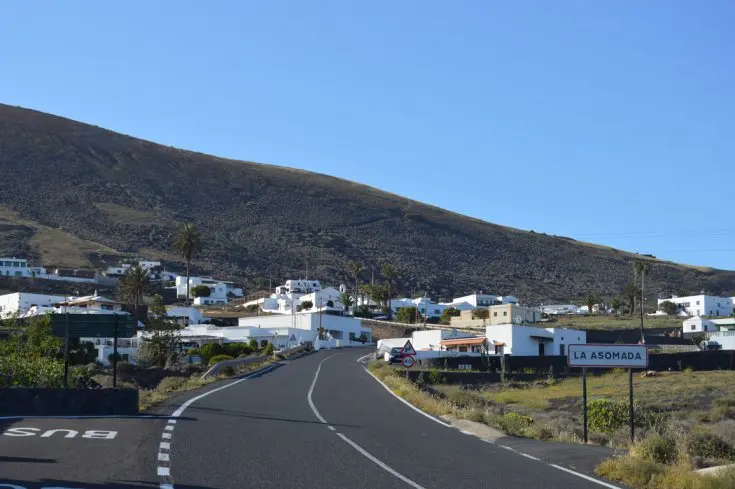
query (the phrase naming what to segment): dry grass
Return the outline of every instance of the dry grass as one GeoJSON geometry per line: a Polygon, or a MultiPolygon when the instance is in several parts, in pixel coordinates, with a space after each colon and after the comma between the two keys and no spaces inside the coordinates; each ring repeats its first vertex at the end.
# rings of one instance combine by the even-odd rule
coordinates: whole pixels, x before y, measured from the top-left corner
{"type": "MultiPolygon", "coordinates": [[[[729,396],[735,389],[735,371],[686,372],[663,372],[654,377],[644,377],[634,376],[634,390],[641,405],[660,410],[707,408],[713,400],[729,396]]],[[[498,391],[484,391],[483,395],[493,402],[511,405],[519,405],[532,409],[545,409],[562,401],[578,401],[581,396],[581,378],[569,378],[543,388],[513,388],[505,387],[498,391]]],[[[592,399],[600,397],[618,399],[625,399],[628,394],[628,374],[621,372],[597,376],[588,376],[588,397],[592,399]]]]}
{"type": "Polygon", "coordinates": [[[596,469],[596,474],[609,479],[622,482],[636,489],[735,489],[735,470],[729,470],[716,476],[702,475],[694,472],[688,464],[681,462],[671,465],[657,464],[629,456],[614,458],[603,461],[596,469]]]}
{"type": "Polygon", "coordinates": [[[116,250],[95,242],[80,239],[61,230],[42,225],[34,222],[21,219],[18,213],[4,206],[0,206],[0,224],[10,224],[26,226],[33,230],[33,235],[29,242],[30,246],[36,249],[41,256],[41,263],[60,265],[70,267],[87,267],[91,265],[86,256],[89,253],[119,254],[116,250]]]}
{"type": "Polygon", "coordinates": [[[369,366],[369,370],[380,379],[395,393],[426,412],[438,416],[450,414],[456,414],[457,410],[451,403],[433,396],[417,388],[416,385],[397,374],[395,370],[391,368],[381,361],[374,361],[369,366]]]}
{"type": "Polygon", "coordinates": [[[153,406],[168,399],[169,395],[176,392],[184,392],[194,390],[221,380],[224,380],[263,368],[277,362],[275,359],[268,359],[260,362],[244,365],[231,375],[223,374],[202,378],[201,374],[196,374],[189,377],[168,377],[163,379],[155,389],[143,389],[139,390],[139,410],[143,412],[149,409],[153,406]]]}

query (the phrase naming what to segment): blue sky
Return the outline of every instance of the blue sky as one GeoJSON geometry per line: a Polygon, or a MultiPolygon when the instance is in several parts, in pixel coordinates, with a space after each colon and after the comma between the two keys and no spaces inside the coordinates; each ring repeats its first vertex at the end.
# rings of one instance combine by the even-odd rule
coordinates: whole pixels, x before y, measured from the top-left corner
{"type": "Polygon", "coordinates": [[[729,0],[513,1],[297,1],[237,2],[211,1],[39,2],[0,2],[0,101],[62,115],[161,143],[233,158],[290,166],[346,178],[499,224],[596,242],[686,263],[735,269],[735,34],[735,3],[729,0]]]}

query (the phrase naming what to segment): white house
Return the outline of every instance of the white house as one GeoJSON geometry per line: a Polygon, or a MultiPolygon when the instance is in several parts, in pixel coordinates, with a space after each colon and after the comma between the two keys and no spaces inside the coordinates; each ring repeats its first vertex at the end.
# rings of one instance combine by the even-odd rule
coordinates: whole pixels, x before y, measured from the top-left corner
{"type": "Polygon", "coordinates": [[[0,275],[18,277],[41,277],[47,275],[47,270],[43,267],[29,267],[27,259],[9,258],[4,258],[0,257],[0,275]]]}
{"type": "Polygon", "coordinates": [[[666,299],[658,299],[659,310],[662,303],[666,301],[670,301],[677,305],[678,313],[684,313],[690,316],[731,316],[735,307],[735,297],[729,297],[711,296],[702,294],[700,295],[681,297],[676,296],[666,299]]]}
{"type": "Polygon", "coordinates": [[[563,328],[542,328],[530,326],[510,324],[486,326],[486,336],[490,346],[496,354],[508,354],[522,356],[566,355],[569,344],[586,344],[586,332],[579,330],[563,328]]]}
{"type": "Polygon", "coordinates": [[[326,288],[303,295],[299,298],[298,304],[302,304],[306,302],[311,302],[314,310],[324,309],[343,310],[344,306],[340,299],[340,291],[332,287],[326,287],[326,288]],[[328,306],[330,302],[332,305],[328,306]]]}
{"type": "Polygon", "coordinates": [[[579,308],[575,305],[571,304],[556,304],[544,305],[542,304],[539,308],[541,312],[550,315],[554,315],[575,314],[579,308]]]}
{"type": "Polygon", "coordinates": [[[32,307],[45,308],[52,311],[54,304],[65,301],[67,298],[63,296],[36,294],[22,292],[0,295],[0,318],[6,318],[15,315],[21,316],[26,314],[32,307]]]}
{"type": "Polygon", "coordinates": [[[513,296],[502,296],[491,294],[482,294],[476,293],[470,295],[454,298],[452,303],[460,303],[465,302],[470,304],[473,308],[504,304],[518,304],[518,299],[513,296]]]}
{"type": "Polygon", "coordinates": [[[690,336],[693,334],[697,334],[707,332],[713,332],[718,330],[717,325],[712,321],[698,316],[696,316],[683,321],[682,330],[684,336],[690,336]]]}
{"type": "Polygon", "coordinates": [[[303,341],[313,341],[317,347],[362,346],[361,336],[365,338],[366,342],[372,342],[371,329],[362,326],[361,320],[357,318],[318,313],[305,312],[289,315],[275,315],[255,317],[244,317],[238,319],[238,326],[247,326],[263,328],[271,330],[288,328],[299,331],[303,338],[312,338],[303,341]]]}
{"type": "Polygon", "coordinates": [[[292,299],[301,297],[302,295],[309,294],[313,292],[321,290],[322,286],[318,280],[295,280],[287,280],[284,285],[276,287],[275,294],[278,295],[285,295],[292,299]]]}
{"type": "Polygon", "coordinates": [[[447,340],[474,338],[474,335],[454,330],[440,329],[432,329],[413,332],[411,339],[413,347],[417,352],[429,350],[432,351],[443,351],[447,348],[441,344],[447,340]]]}
{"type": "MultiPolygon", "coordinates": [[[[198,286],[207,286],[210,290],[210,296],[197,298],[202,300],[198,302],[195,299],[194,303],[198,305],[222,303],[227,303],[227,285],[220,281],[211,278],[193,277],[189,277],[189,290],[190,298],[194,298],[193,289],[198,286]]],[[[187,290],[187,281],[185,276],[178,276],[176,279],[177,297],[182,298],[186,298],[187,290]]]]}
{"type": "Polygon", "coordinates": [[[185,326],[197,324],[200,324],[204,319],[202,312],[198,309],[194,307],[170,306],[166,306],[166,316],[177,321],[181,326],[185,326]]]}

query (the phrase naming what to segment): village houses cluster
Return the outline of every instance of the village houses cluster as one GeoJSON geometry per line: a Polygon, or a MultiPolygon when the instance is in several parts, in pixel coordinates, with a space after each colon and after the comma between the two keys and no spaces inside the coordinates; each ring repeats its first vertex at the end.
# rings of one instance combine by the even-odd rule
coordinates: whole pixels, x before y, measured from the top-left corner
{"type": "MultiPolygon", "coordinates": [[[[589,308],[568,304],[556,304],[533,307],[522,305],[516,296],[475,293],[455,298],[448,302],[436,302],[427,297],[390,298],[388,311],[361,294],[354,294],[344,285],[323,287],[318,279],[292,279],[266,293],[244,299],[243,290],[230,281],[204,277],[187,277],[164,270],[161,262],[142,260],[136,263],[147,272],[150,278],[175,293],[179,303],[166,306],[167,315],[183,327],[179,332],[183,345],[197,347],[209,343],[234,343],[255,340],[262,344],[271,343],[277,348],[284,349],[306,344],[319,348],[361,346],[374,341],[370,326],[389,322],[404,308],[414,308],[425,323],[408,337],[382,339],[378,344],[380,355],[411,340],[419,358],[447,356],[512,355],[523,356],[566,355],[569,345],[587,343],[587,332],[577,329],[547,326],[545,319],[556,315],[589,314],[589,308]],[[216,326],[208,315],[211,306],[230,304],[232,311],[241,311],[236,326],[216,326]],[[437,325],[435,321],[448,311],[452,311],[450,324],[437,325]],[[373,311],[369,319],[354,314],[359,309],[373,311]],[[352,303],[345,306],[342,299],[347,295],[352,303]]],[[[735,309],[735,297],[698,296],[659,299],[659,306],[667,300],[676,304],[676,313],[683,317],[682,335],[706,334],[708,340],[726,349],[735,349],[735,318],[730,317],[735,309]]],[[[121,302],[95,294],[73,297],[18,292],[0,296],[0,318],[24,318],[47,314],[129,314],[121,302]]],[[[126,274],[132,264],[113,266],[89,276],[63,270],[48,271],[42,267],[30,267],[25,259],[0,258],[0,275],[23,278],[39,278],[108,285],[126,274]]],[[[134,338],[118,338],[118,351],[127,361],[135,362],[138,349],[147,334],[143,323],[138,323],[139,329],[134,338]]],[[[105,365],[113,348],[112,338],[82,338],[93,343],[98,352],[98,360],[105,365]]]]}

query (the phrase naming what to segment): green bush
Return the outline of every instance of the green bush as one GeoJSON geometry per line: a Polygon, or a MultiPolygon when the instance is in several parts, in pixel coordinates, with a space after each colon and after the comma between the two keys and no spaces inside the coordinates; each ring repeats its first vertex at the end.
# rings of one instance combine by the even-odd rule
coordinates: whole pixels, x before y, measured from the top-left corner
{"type": "Polygon", "coordinates": [[[274,353],[275,349],[272,343],[268,343],[265,347],[263,351],[263,354],[267,356],[272,356],[274,353]]]}
{"type": "Polygon", "coordinates": [[[221,355],[216,355],[212,357],[209,361],[209,365],[215,365],[215,364],[220,362],[229,360],[233,360],[233,357],[229,355],[223,354],[219,354],[221,355]]]}
{"type": "Polygon", "coordinates": [[[514,436],[526,436],[526,430],[532,426],[534,422],[533,418],[515,413],[506,413],[500,420],[500,427],[506,434],[514,436]]]}
{"type": "Polygon", "coordinates": [[[251,353],[252,351],[247,343],[230,343],[225,346],[225,354],[229,355],[233,357],[237,357],[244,354],[247,355],[251,353]]]}
{"type": "Polygon", "coordinates": [[[191,295],[195,297],[209,297],[211,294],[211,289],[205,285],[198,285],[192,288],[191,289],[191,295]]]}
{"type": "Polygon", "coordinates": [[[433,384],[437,384],[441,383],[442,379],[442,375],[438,369],[432,369],[429,371],[428,378],[428,383],[433,384]]]}
{"type": "Polygon", "coordinates": [[[211,343],[203,345],[199,348],[199,352],[204,362],[209,363],[211,358],[218,355],[227,354],[226,347],[222,345],[214,343],[211,343]]]}
{"type": "Polygon", "coordinates": [[[588,410],[588,420],[590,429],[601,433],[612,434],[627,423],[629,419],[628,406],[621,402],[616,402],[609,399],[596,399],[588,402],[587,406],[588,410]]]}
{"type": "Polygon", "coordinates": [[[251,339],[248,343],[248,345],[251,351],[254,352],[258,351],[259,349],[258,341],[255,339],[251,339]]]}
{"type": "Polygon", "coordinates": [[[235,371],[233,367],[229,366],[222,368],[219,372],[220,375],[229,376],[227,377],[233,376],[235,375],[235,371]]]}
{"type": "Polygon", "coordinates": [[[686,437],[685,446],[686,452],[693,457],[699,457],[722,460],[729,460],[735,457],[735,451],[729,443],[717,435],[707,431],[693,431],[686,437]]]}
{"type": "Polygon", "coordinates": [[[653,434],[633,444],[630,451],[630,455],[635,458],[653,463],[670,464],[676,461],[678,453],[676,444],[673,439],[656,434],[653,434]]]}
{"type": "Polygon", "coordinates": [[[595,473],[600,476],[613,480],[620,481],[631,487],[638,488],[650,488],[650,482],[654,476],[664,472],[663,466],[650,462],[630,457],[620,457],[605,460],[595,469],[595,473]]]}

